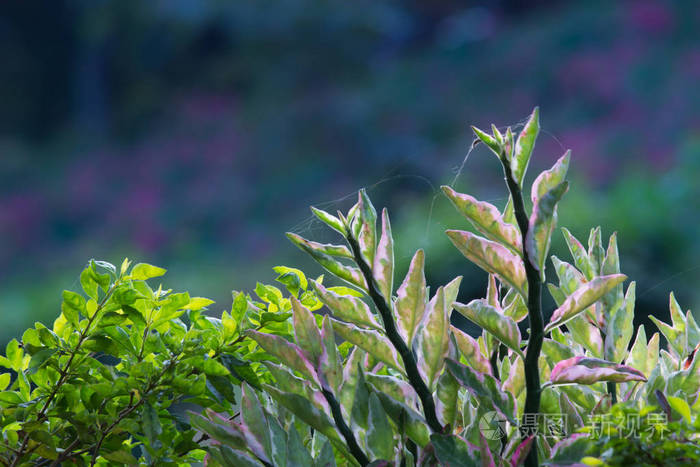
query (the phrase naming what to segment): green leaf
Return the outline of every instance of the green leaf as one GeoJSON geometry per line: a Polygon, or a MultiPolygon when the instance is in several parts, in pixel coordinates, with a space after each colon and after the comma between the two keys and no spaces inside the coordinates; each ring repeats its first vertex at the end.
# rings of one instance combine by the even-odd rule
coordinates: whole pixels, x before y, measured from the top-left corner
{"type": "Polygon", "coordinates": [[[289,428],[287,448],[287,467],[309,467],[313,466],[313,460],[297,431],[297,430],[293,424],[289,428]]]}
{"type": "Polygon", "coordinates": [[[336,467],[336,463],[331,443],[327,439],[323,445],[319,454],[314,464],[314,467],[336,467]]]}
{"type": "Polygon", "coordinates": [[[381,292],[387,303],[391,303],[393,289],[394,261],[394,253],[392,231],[386,207],[382,212],[382,229],[380,238],[377,246],[372,269],[374,278],[381,292]]]}
{"type": "Polygon", "coordinates": [[[428,304],[424,318],[417,336],[417,347],[419,354],[417,358],[418,367],[429,388],[433,390],[438,377],[444,366],[444,362],[449,349],[449,336],[450,318],[449,314],[451,310],[445,302],[444,288],[440,287],[428,304]]]}
{"type": "Polygon", "coordinates": [[[70,324],[71,323],[77,330],[80,320],[80,314],[87,316],[85,299],[80,295],[72,291],[64,290],[63,293],[63,300],[61,308],[64,315],[70,324]]]}
{"type": "Polygon", "coordinates": [[[146,403],[144,407],[142,422],[143,431],[152,446],[157,442],[159,436],[162,432],[162,428],[158,414],[157,409],[153,407],[150,403],[146,403]]]}
{"type": "Polygon", "coordinates": [[[252,458],[245,453],[237,450],[232,449],[225,445],[223,446],[218,446],[211,448],[209,452],[216,461],[223,467],[261,467],[263,464],[252,458]]]}
{"type": "Polygon", "coordinates": [[[134,266],[129,277],[134,280],[145,280],[156,277],[159,277],[165,274],[167,271],[166,269],[155,266],[145,263],[139,263],[134,266]]]}
{"type": "Polygon", "coordinates": [[[264,350],[278,359],[290,368],[301,373],[304,377],[320,386],[320,384],[315,370],[315,366],[311,364],[299,347],[287,341],[283,338],[279,336],[248,330],[247,335],[257,342],[264,350]]]}
{"type": "Polygon", "coordinates": [[[318,362],[322,352],[322,345],[321,336],[315,319],[312,313],[306,308],[295,298],[291,296],[290,300],[292,304],[295,340],[306,356],[314,365],[318,362]]]}
{"type": "Polygon", "coordinates": [[[322,210],[318,209],[314,207],[311,207],[312,212],[316,217],[329,226],[345,237],[348,234],[343,223],[340,219],[322,210]]]}
{"type": "Polygon", "coordinates": [[[435,455],[442,466],[451,467],[474,467],[480,464],[480,452],[479,448],[456,435],[448,435],[435,433],[430,436],[431,443],[435,451],[435,455]]]}
{"type": "Polygon", "coordinates": [[[518,229],[513,225],[504,221],[502,216],[498,209],[490,203],[479,201],[470,195],[459,193],[448,186],[442,186],[443,191],[460,213],[466,217],[478,231],[491,240],[499,243],[510,249],[513,253],[518,254],[522,249],[521,235],[518,229]]]}
{"type": "Polygon", "coordinates": [[[517,290],[523,297],[527,297],[526,288],[527,283],[524,266],[521,258],[515,255],[503,246],[499,244],[465,231],[447,230],[447,235],[460,252],[468,259],[486,271],[497,276],[501,280],[517,290]]]}
{"type": "Polygon", "coordinates": [[[460,351],[470,366],[481,373],[491,374],[491,369],[489,361],[481,352],[478,342],[468,334],[453,326],[451,326],[451,330],[460,351]]]}
{"type": "Polygon", "coordinates": [[[627,279],[627,275],[619,274],[610,275],[597,277],[589,282],[583,284],[578,290],[568,297],[554,312],[549,323],[545,328],[545,332],[549,332],[554,328],[559,326],[574,318],[580,313],[600,299],[603,295],[622,282],[627,279]]]}
{"type": "Polygon", "coordinates": [[[678,397],[672,396],[667,396],[668,404],[685,419],[688,424],[692,423],[691,422],[691,410],[687,402],[683,399],[678,397]]]}
{"type": "Polygon", "coordinates": [[[551,241],[551,237],[556,221],[556,206],[568,189],[568,182],[564,181],[547,192],[540,198],[534,206],[532,215],[529,221],[529,226],[525,241],[525,245],[530,261],[540,273],[542,279],[544,282],[544,266],[551,241]]]}
{"type": "Polygon", "coordinates": [[[332,319],[333,328],[338,335],[343,339],[362,349],[379,360],[403,373],[405,372],[402,365],[399,363],[398,354],[388,339],[384,336],[375,331],[358,328],[357,326],[345,323],[332,319]]]}
{"type": "Polygon", "coordinates": [[[447,368],[461,385],[465,387],[473,395],[486,407],[493,407],[493,409],[508,419],[512,423],[516,423],[514,418],[515,414],[515,403],[512,394],[501,391],[499,382],[492,376],[487,374],[479,373],[474,370],[451,359],[447,359],[446,364],[447,368]]]}
{"type": "Polygon", "coordinates": [[[369,394],[369,404],[368,427],[366,435],[367,445],[369,457],[375,459],[392,460],[394,456],[394,437],[393,430],[379,399],[375,393],[369,394]]]}
{"type": "Polygon", "coordinates": [[[364,371],[359,364],[355,370],[357,373],[357,382],[355,386],[355,391],[352,404],[352,409],[350,413],[350,420],[353,425],[356,425],[366,430],[368,428],[369,408],[369,397],[370,393],[367,386],[364,374],[364,371]]]}
{"type": "Polygon", "coordinates": [[[587,280],[592,280],[596,275],[595,268],[583,246],[566,228],[562,227],[561,229],[564,235],[568,247],[575,262],[576,267],[581,271],[587,280]]]}
{"type": "MultiPolygon", "coordinates": [[[[325,269],[339,278],[364,290],[367,290],[366,283],[359,269],[353,266],[349,266],[341,263],[328,253],[326,246],[307,240],[293,233],[287,233],[287,237],[296,245],[301,249],[306,252],[325,269]]],[[[339,250],[333,250],[337,254],[339,250]]],[[[338,247],[347,249],[345,247],[338,247]]]]}
{"type": "Polygon", "coordinates": [[[622,362],[626,355],[627,351],[634,329],[633,325],[636,283],[631,282],[627,290],[623,305],[614,310],[611,317],[607,320],[605,344],[605,355],[607,359],[616,362],[622,362]]]}
{"type": "Polygon", "coordinates": [[[541,173],[535,180],[532,185],[531,192],[531,199],[534,206],[543,195],[561,183],[565,180],[569,165],[571,151],[567,150],[565,154],[559,159],[555,163],[551,168],[541,173]]]}
{"type": "Polygon", "coordinates": [[[10,373],[2,373],[4,374],[0,374],[0,391],[4,391],[9,385],[11,380],[11,376],[10,373]]]}
{"type": "Polygon", "coordinates": [[[377,391],[376,395],[380,400],[385,411],[393,421],[400,431],[404,433],[420,447],[425,447],[429,441],[429,431],[425,419],[412,408],[408,407],[405,403],[396,400],[386,394],[377,391]]]}
{"type": "Polygon", "coordinates": [[[122,450],[114,451],[107,453],[101,453],[101,456],[105,459],[112,462],[130,465],[134,465],[138,463],[137,459],[127,450],[123,449],[122,450]]]}
{"type": "Polygon", "coordinates": [[[191,297],[189,303],[183,307],[184,309],[195,310],[201,310],[216,302],[208,298],[200,297],[191,297]]]}
{"type": "Polygon", "coordinates": [[[270,430],[267,418],[255,393],[245,382],[241,387],[242,394],[240,411],[242,419],[241,427],[247,443],[247,447],[259,458],[269,463],[272,451],[271,447],[270,430]]]}
{"type": "Polygon", "coordinates": [[[514,351],[515,353],[524,357],[520,347],[521,335],[516,322],[511,318],[501,313],[495,308],[491,306],[482,299],[476,299],[467,304],[455,303],[455,309],[461,314],[497,338],[501,342],[514,351]]]}
{"type": "Polygon", "coordinates": [[[608,382],[646,381],[646,378],[642,372],[626,365],[622,365],[600,359],[587,357],[578,356],[561,361],[555,365],[550,374],[550,380],[553,385],[574,383],[581,384],[593,384],[599,382],[608,382]]]}
{"type": "Polygon", "coordinates": [[[414,255],[410,264],[409,269],[403,282],[397,291],[397,299],[394,307],[396,314],[398,331],[405,340],[410,349],[412,346],[412,342],[419,324],[422,320],[425,312],[426,302],[426,281],[424,271],[424,252],[420,248],[414,255]]]}
{"type": "Polygon", "coordinates": [[[317,293],[319,298],[329,309],[335,318],[361,326],[378,330],[382,328],[371,311],[369,307],[364,301],[357,297],[349,295],[342,295],[334,292],[329,288],[328,290],[318,282],[313,281],[312,284],[317,293]]]}
{"type": "Polygon", "coordinates": [[[229,376],[229,371],[224,365],[213,359],[208,358],[204,360],[201,368],[204,373],[209,376],[229,376]]]}
{"type": "Polygon", "coordinates": [[[510,164],[513,175],[519,186],[523,187],[523,182],[530,158],[534,148],[536,139],[539,132],[539,108],[536,106],[518,137],[515,145],[513,157],[510,164]]]}
{"type": "Polygon", "coordinates": [[[290,411],[306,424],[319,431],[332,441],[341,441],[333,423],[328,416],[313,405],[305,398],[296,394],[285,393],[270,385],[263,385],[265,391],[269,393],[272,399],[290,411]]]}
{"type": "Polygon", "coordinates": [[[471,126],[472,129],[479,140],[481,141],[497,155],[500,160],[501,154],[501,146],[496,140],[496,139],[474,126],[471,126]]]}

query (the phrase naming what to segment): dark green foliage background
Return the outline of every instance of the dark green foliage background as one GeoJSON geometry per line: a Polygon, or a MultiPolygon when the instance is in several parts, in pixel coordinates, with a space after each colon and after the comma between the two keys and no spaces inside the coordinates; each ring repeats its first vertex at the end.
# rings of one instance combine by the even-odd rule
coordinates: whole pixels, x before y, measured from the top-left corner
{"type": "MultiPolygon", "coordinates": [[[[169,281],[228,307],[231,289],[252,289],[255,280],[273,279],[270,267],[285,263],[321,273],[279,233],[289,229],[310,236],[320,230],[305,208],[311,204],[331,210],[349,208],[356,188],[367,185],[376,204],[392,209],[398,269],[403,271],[414,248],[427,250],[429,282],[438,284],[463,273],[462,302],[483,290],[486,277],[456,254],[442,233],[446,224],[458,228],[453,210],[434,187],[452,182],[471,142],[468,124],[485,127],[492,122],[517,122],[537,104],[543,108],[543,129],[531,174],[549,166],[568,147],[572,148],[572,189],[562,203],[560,222],[581,239],[594,224],[619,232],[623,269],[638,281],[638,317],[653,313],[667,319],[667,293],[672,286],[683,306],[698,308],[698,211],[700,68],[696,2],[536,2],[526,9],[512,1],[474,3],[467,7],[460,2],[320,2],[308,0],[273,2],[71,2],[10,1],[0,6],[0,102],[0,344],[16,336],[38,319],[49,323],[57,315],[62,297],[54,291],[76,288],[85,258],[96,257],[120,261],[125,255],[169,266],[169,281]]],[[[493,159],[472,156],[454,186],[502,207],[506,197],[493,159]]],[[[552,252],[562,255],[563,241],[557,233],[552,252]]]]}

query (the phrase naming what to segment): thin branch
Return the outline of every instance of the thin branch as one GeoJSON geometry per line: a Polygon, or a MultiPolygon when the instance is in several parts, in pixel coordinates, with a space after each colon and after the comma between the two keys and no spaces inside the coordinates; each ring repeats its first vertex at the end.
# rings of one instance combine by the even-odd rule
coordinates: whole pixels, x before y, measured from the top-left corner
{"type": "MultiPolygon", "coordinates": [[[[527,302],[530,331],[524,364],[524,369],[526,384],[526,397],[523,416],[523,420],[530,414],[537,414],[540,409],[541,389],[538,362],[542,347],[544,336],[544,325],[541,306],[542,284],[541,278],[531,259],[525,246],[529,225],[528,215],[525,208],[521,188],[515,179],[505,154],[500,157],[504,169],[505,179],[513,201],[514,212],[521,234],[523,247],[522,252],[528,287],[528,293],[527,302]]],[[[538,463],[537,456],[537,448],[534,444],[525,461],[525,467],[537,467],[538,463]]],[[[525,424],[521,428],[521,436],[527,437],[525,424]]]]}
{"type": "Polygon", "coordinates": [[[380,292],[375,281],[370,267],[361,255],[358,242],[350,233],[346,238],[356,261],[367,283],[369,295],[380,314],[384,324],[386,335],[403,360],[409,382],[421,400],[426,421],[433,432],[440,433],[444,430],[437,417],[434,399],[430,390],[420,375],[415,358],[405,342],[398,332],[390,307],[380,292]]]}
{"type": "MultiPolygon", "coordinates": [[[[42,421],[46,418],[46,414],[51,403],[58,393],[58,392],[67,379],[74,359],[87,336],[91,326],[101,310],[115,289],[119,284],[119,280],[116,280],[99,303],[97,308],[92,316],[88,318],[88,321],[83,331],[81,331],[79,339],[74,349],[71,351],[70,356],[64,368],[60,371],[59,378],[45,402],[44,405],[37,415],[37,421],[42,421]]],[[[9,467],[17,466],[22,456],[26,454],[25,452],[29,438],[29,432],[24,437],[21,445],[16,455],[9,467]]]]}
{"type": "Polygon", "coordinates": [[[322,387],[322,392],[330,407],[333,418],[338,429],[344,437],[349,449],[351,453],[360,464],[363,467],[369,464],[370,461],[359,445],[352,431],[343,418],[341,408],[339,403],[332,392],[322,387]]]}

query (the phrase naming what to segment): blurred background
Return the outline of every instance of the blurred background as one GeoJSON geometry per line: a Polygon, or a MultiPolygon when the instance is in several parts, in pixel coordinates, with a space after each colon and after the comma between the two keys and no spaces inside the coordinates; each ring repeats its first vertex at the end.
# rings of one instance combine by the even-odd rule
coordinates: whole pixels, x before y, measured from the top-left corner
{"type": "MultiPolygon", "coordinates": [[[[217,300],[216,313],[231,306],[231,290],[253,289],[256,281],[273,282],[275,264],[301,267],[314,277],[322,271],[284,238],[285,230],[326,242],[335,237],[310,217],[309,204],[333,211],[352,206],[357,188],[367,187],[377,207],[388,206],[397,240],[398,282],[416,248],[426,249],[429,281],[436,286],[459,274],[465,275],[460,298],[465,301],[483,293],[487,278],[451,247],[442,230],[468,227],[437,189],[445,183],[502,207],[506,200],[498,160],[479,147],[465,160],[472,138],[468,126],[517,125],[539,104],[542,128],[527,180],[572,148],[571,188],[560,208],[560,222],[585,242],[590,227],[602,224],[604,237],[618,231],[623,271],[638,282],[637,320],[651,313],[668,319],[668,292],[673,289],[684,309],[700,306],[700,4],[695,1],[453,1],[316,0],[238,1],[165,0],[157,1],[27,1],[2,1],[0,17],[0,344],[38,320],[50,323],[59,314],[62,289],[79,289],[79,273],[90,257],[119,263],[125,256],[169,268],[164,285],[217,300]]],[[[569,259],[560,232],[556,233],[552,252],[569,259]]]]}

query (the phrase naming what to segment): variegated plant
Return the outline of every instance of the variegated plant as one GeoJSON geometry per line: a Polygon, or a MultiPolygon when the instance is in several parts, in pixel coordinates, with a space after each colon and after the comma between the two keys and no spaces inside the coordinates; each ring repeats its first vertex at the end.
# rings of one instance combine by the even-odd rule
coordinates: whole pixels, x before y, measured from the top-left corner
{"type": "Polygon", "coordinates": [[[476,137],[495,153],[502,164],[510,198],[502,214],[496,207],[444,186],[443,191],[478,233],[450,230],[446,233],[461,253],[490,274],[485,297],[465,304],[457,302],[460,277],[430,293],[424,274],[425,252],[417,250],[401,283],[395,284],[393,241],[387,210],[382,211],[379,230],[376,211],[363,189],[351,210],[335,215],[312,208],[315,215],[342,236],[341,244],[322,244],[288,233],[290,240],[350,287],[328,288],[316,281],[308,281],[325,308],[313,311],[291,297],[293,332],[290,336],[250,331],[246,334],[277,362],[265,364],[275,384],[263,384],[259,399],[246,387],[242,405],[258,405],[256,423],[240,422],[228,422],[211,415],[199,418],[200,428],[217,441],[215,458],[224,465],[388,465],[405,466],[538,465],[538,456],[545,465],[563,465],[588,453],[587,462],[601,455],[582,430],[595,414],[605,413],[616,400],[641,407],[672,402],[682,412],[699,409],[700,367],[694,356],[700,332],[690,312],[684,314],[671,298],[672,325],[656,322],[670,343],[668,351],[659,350],[659,334],[647,341],[644,327],[640,327],[632,347],[635,283],[623,289],[615,234],[604,250],[599,227],[591,231],[587,249],[566,230],[562,229],[573,258],[573,264],[551,257],[558,284],[547,283],[546,260],[556,221],[557,204],[567,190],[568,152],[534,180],[530,191],[531,215],[527,211],[522,188],[539,125],[537,108],[516,139],[509,127],[503,134],[494,127],[491,135],[475,128],[476,137]],[[309,443],[305,464],[291,460],[288,453],[299,429],[309,443]],[[449,324],[453,309],[480,327],[482,334],[476,338],[449,324]],[[546,324],[540,307],[545,283],[557,306],[546,324]],[[540,414],[565,415],[563,426],[549,426],[540,414]],[[227,455],[245,456],[246,464],[223,460],[227,455]],[[530,325],[524,337],[519,322],[530,325]],[[227,428],[216,435],[216,426],[227,428]],[[332,461],[327,446],[333,446],[332,461]]]}

